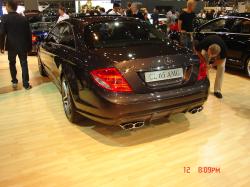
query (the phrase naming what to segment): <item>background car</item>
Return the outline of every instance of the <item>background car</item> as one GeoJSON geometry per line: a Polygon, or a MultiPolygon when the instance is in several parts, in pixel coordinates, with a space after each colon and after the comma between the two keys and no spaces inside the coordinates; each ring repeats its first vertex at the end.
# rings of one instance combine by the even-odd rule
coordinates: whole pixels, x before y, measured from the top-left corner
{"type": "Polygon", "coordinates": [[[24,15],[27,19],[29,22],[29,23],[33,23],[41,21],[41,17],[42,13],[37,10],[26,10],[25,12],[24,10],[24,15]]]}
{"type": "Polygon", "coordinates": [[[250,76],[250,18],[245,17],[231,16],[227,16],[225,17],[221,17],[213,20],[203,25],[197,29],[194,35],[195,39],[200,41],[206,37],[206,36],[215,34],[220,36],[225,42],[228,48],[228,56],[226,66],[230,66],[239,68],[243,70],[250,76]]]}
{"type": "Polygon", "coordinates": [[[38,63],[40,72],[43,76],[47,75],[52,79],[61,92],[64,109],[67,117],[72,122],[77,122],[79,114],[91,119],[107,125],[118,125],[125,129],[139,128],[147,122],[151,120],[168,116],[174,113],[186,112],[189,111],[195,113],[202,110],[204,102],[208,99],[209,81],[207,78],[205,62],[189,51],[183,48],[178,47],[165,38],[163,34],[150,25],[137,19],[132,18],[108,16],[94,16],[80,19],[74,19],[61,22],[54,27],[45,40],[40,46],[38,52],[38,63]]]}
{"type": "Polygon", "coordinates": [[[32,32],[32,52],[31,50],[30,55],[34,54],[33,55],[37,54],[38,45],[39,45],[42,40],[44,40],[44,39],[48,34],[48,33],[52,27],[53,27],[54,23],[48,22],[34,22],[36,23],[31,23],[30,25],[32,32]]]}
{"type": "MultiPolygon", "coordinates": [[[[159,14],[159,25],[158,23],[157,28],[161,30],[162,31],[167,32],[167,26],[169,21],[166,15],[164,14],[159,14]]],[[[153,19],[151,17],[152,13],[148,14],[148,17],[151,24],[153,24],[153,19]]]]}

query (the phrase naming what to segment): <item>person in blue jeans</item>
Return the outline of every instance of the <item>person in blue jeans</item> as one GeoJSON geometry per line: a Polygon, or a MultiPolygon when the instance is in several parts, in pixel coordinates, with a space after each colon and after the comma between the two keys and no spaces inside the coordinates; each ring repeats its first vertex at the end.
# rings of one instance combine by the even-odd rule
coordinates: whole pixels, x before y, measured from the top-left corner
{"type": "Polygon", "coordinates": [[[192,43],[193,22],[193,21],[196,16],[194,12],[194,10],[196,6],[196,2],[193,0],[188,0],[187,3],[187,7],[183,9],[179,17],[178,22],[178,28],[181,35],[180,36],[180,44],[184,47],[188,47],[186,48],[192,49],[193,44],[192,43]]]}

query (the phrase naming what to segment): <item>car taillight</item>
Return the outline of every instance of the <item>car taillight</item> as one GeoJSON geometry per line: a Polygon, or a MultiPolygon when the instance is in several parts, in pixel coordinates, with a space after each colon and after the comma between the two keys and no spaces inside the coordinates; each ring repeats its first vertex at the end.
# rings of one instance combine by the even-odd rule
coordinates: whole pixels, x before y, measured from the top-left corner
{"type": "Polygon", "coordinates": [[[202,80],[206,78],[207,76],[207,66],[205,60],[206,59],[200,59],[200,63],[198,76],[197,80],[202,80]]]}
{"type": "Polygon", "coordinates": [[[32,36],[32,40],[33,44],[35,42],[37,42],[37,36],[33,35],[32,36]]]}
{"type": "Polygon", "coordinates": [[[95,82],[101,87],[107,90],[114,92],[132,92],[132,89],[128,83],[119,71],[115,68],[107,68],[103,69],[100,69],[91,71],[91,73],[90,73],[95,82]]]}

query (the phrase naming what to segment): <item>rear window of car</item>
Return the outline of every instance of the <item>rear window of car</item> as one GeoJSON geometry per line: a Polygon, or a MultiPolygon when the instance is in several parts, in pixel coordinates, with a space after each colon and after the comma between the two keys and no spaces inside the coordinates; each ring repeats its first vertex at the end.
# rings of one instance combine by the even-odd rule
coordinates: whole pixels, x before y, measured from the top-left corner
{"type": "Polygon", "coordinates": [[[225,31],[230,32],[230,30],[232,27],[234,23],[234,20],[232,19],[219,18],[221,19],[217,19],[213,21],[207,23],[206,25],[202,26],[201,31],[204,32],[220,32],[225,31]]]}
{"type": "Polygon", "coordinates": [[[152,26],[149,24],[137,21],[110,21],[106,22],[97,23],[90,25],[85,28],[85,41],[88,46],[97,48],[112,47],[118,47],[134,45],[138,45],[153,42],[164,42],[164,35],[152,26]]]}

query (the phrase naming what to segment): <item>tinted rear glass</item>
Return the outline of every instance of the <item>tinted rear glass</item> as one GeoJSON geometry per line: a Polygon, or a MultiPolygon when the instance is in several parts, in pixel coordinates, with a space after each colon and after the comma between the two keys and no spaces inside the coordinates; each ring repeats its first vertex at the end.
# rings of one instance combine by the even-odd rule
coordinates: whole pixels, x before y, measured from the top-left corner
{"type": "Polygon", "coordinates": [[[158,42],[164,42],[164,35],[152,26],[150,24],[134,21],[135,22],[127,21],[110,21],[108,22],[96,23],[89,26],[85,29],[85,41],[89,46],[97,48],[108,47],[118,47],[134,45],[138,45],[147,43],[158,42]]]}

